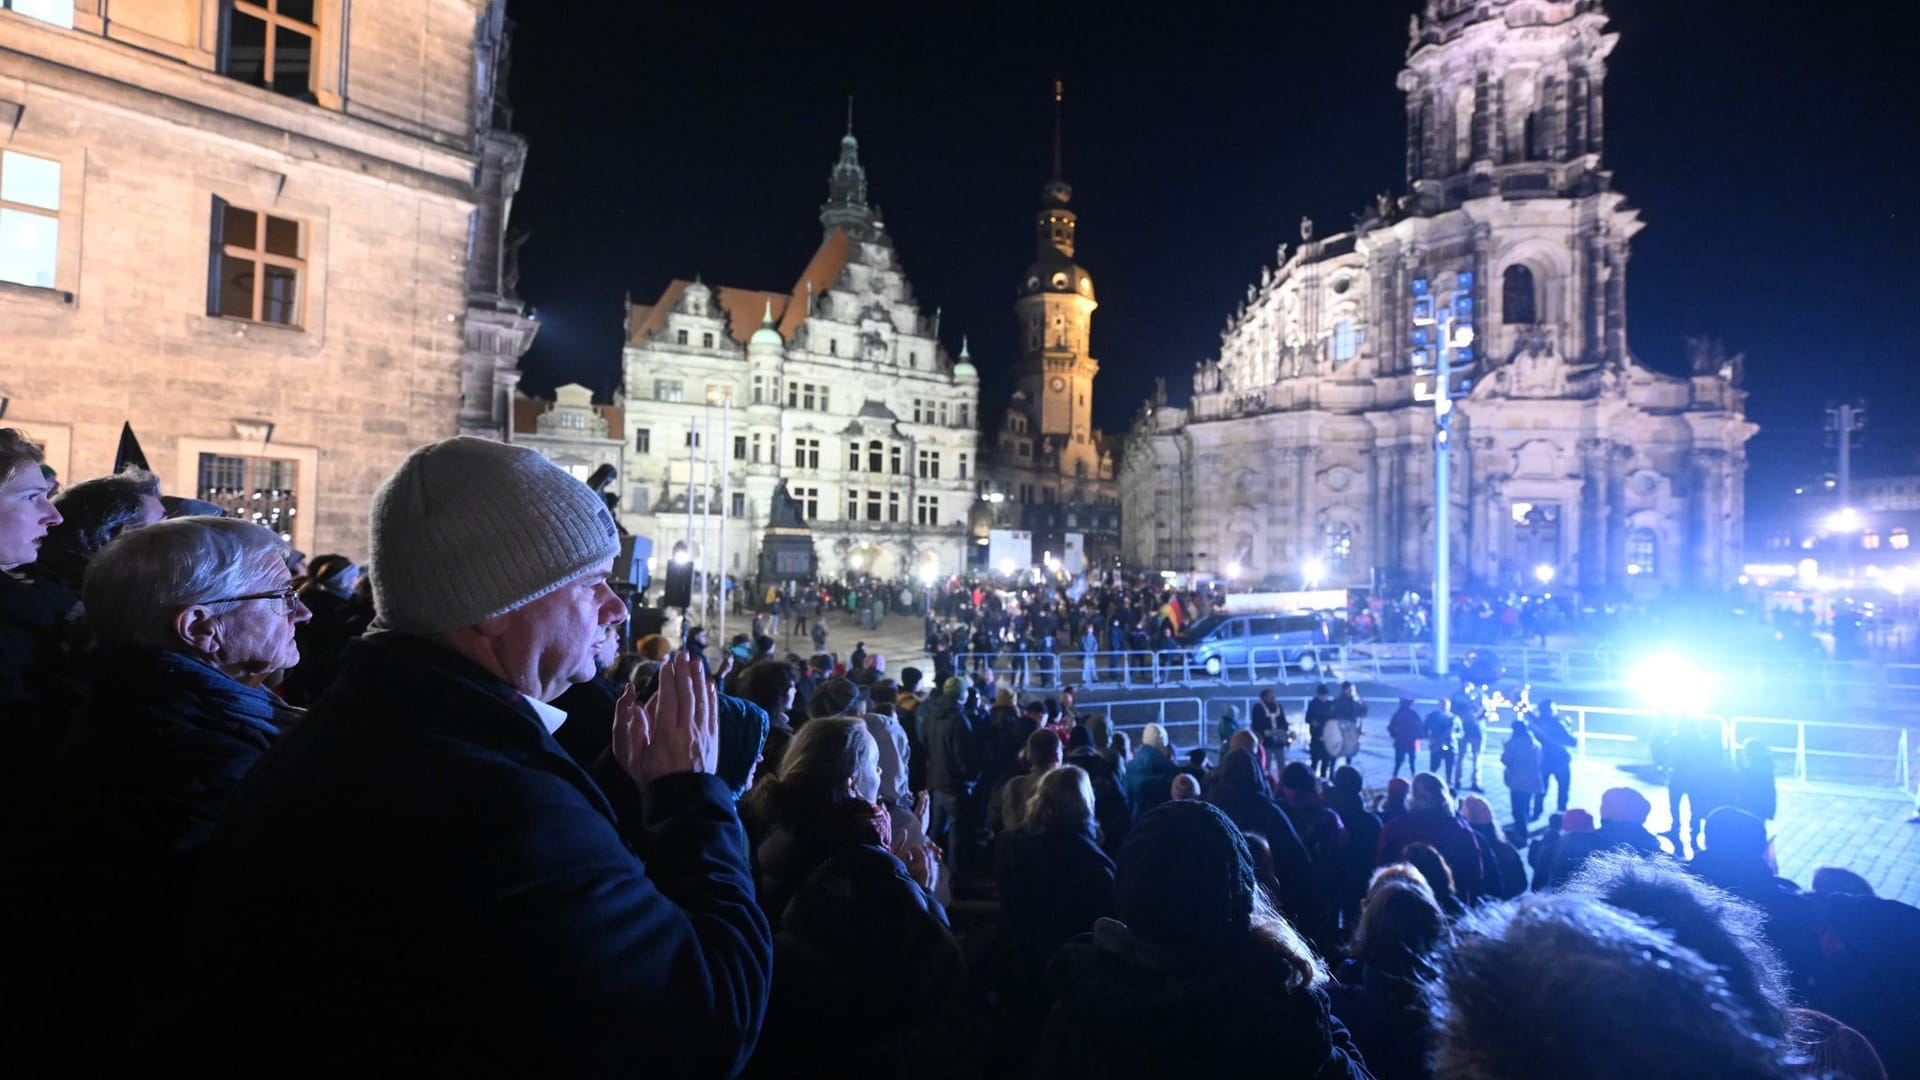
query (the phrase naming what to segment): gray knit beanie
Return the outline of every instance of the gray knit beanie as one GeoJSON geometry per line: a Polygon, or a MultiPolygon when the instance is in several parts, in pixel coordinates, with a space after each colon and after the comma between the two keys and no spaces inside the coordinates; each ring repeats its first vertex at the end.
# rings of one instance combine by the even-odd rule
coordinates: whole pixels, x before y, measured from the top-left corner
{"type": "Polygon", "coordinates": [[[617,528],[600,494],[530,449],[472,437],[455,437],[415,449],[375,493],[371,517],[371,576],[379,628],[427,635],[473,624],[523,606],[614,558],[620,548],[617,528]]]}

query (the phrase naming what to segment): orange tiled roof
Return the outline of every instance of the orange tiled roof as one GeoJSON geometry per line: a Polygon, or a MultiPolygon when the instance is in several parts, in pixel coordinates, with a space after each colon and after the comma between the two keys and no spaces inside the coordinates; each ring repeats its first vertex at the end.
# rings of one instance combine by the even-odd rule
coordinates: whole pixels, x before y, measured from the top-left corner
{"type": "MultiPolygon", "coordinates": [[[[715,289],[719,302],[727,313],[729,336],[744,345],[758,328],[770,303],[777,328],[784,339],[791,340],[794,331],[804,320],[809,282],[816,297],[831,288],[847,264],[852,245],[843,230],[837,228],[827,235],[789,294],[722,286],[715,289]]],[[[691,281],[674,279],[654,304],[629,306],[629,343],[638,344],[665,326],[668,315],[678,304],[691,281]]]]}

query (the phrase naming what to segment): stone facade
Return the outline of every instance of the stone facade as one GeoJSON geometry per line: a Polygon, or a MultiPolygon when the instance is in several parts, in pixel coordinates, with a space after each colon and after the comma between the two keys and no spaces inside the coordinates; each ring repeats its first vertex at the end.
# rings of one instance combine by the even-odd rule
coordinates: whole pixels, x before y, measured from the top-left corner
{"type": "Polygon", "coordinates": [[[533,449],[584,482],[604,465],[618,471],[622,466],[624,411],[619,405],[594,404],[592,390],[579,384],[566,384],[557,388],[552,402],[516,394],[511,442],[533,449]]]}
{"type": "Polygon", "coordinates": [[[823,577],[868,573],[887,578],[962,570],[967,517],[978,476],[978,376],[971,362],[951,360],[938,339],[937,317],[921,310],[877,207],[870,204],[856,139],[848,132],[832,172],[821,245],[789,291],[770,292],[675,280],[652,305],[628,304],[624,359],[624,466],[620,490],[623,525],[667,550],[689,533],[689,500],[694,505],[693,546],[705,567],[720,569],[720,527],[725,526],[726,572],[753,575],[776,483],[784,478],[812,528],[823,577]],[[718,510],[703,531],[700,511],[709,504],[718,510]],[[697,444],[716,448],[711,470],[697,444]]]}
{"type": "Polygon", "coordinates": [[[1227,323],[1219,356],[1199,364],[1187,408],[1149,401],[1131,433],[1121,479],[1126,559],[1136,565],[1295,580],[1307,562],[1324,562],[1329,585],[1421,585],[1432,578],[1435,408],[1416,364],[1419,301],[1474,327],[1474,342],[1454,355],[1463,392],[1453,418],[1452,550],[1456,583],[1501,587],[1533,583],[1538,567],[1552,567],[1554,582],[1582,589],[1723,586],[1740,573],[1746,441],[1758,430],[1745,417],[1738,359],[1696,349],[1690,377],[1670,377],[1637,364],[1628,344],[1625,281],[1630,241],[1643,225],[1602,166],[1604,60],[1616,44],[1598,0],[1431,0],[1414,22],[1401,87],[1408,96],[1408,195],[1379,198],[1352,231],[1322,238],[1303,220],[1300,245],[1262,273],[1227,323]]]}
{"type": "MultiPolygon", "coordinates": [[[[1036,218],[1036,258],[1023,275],[1014,306],[1020,335],[1020,358],[1015,367],[1016,388],[995,440],[983,490],[987,498],[976,517],[975,533],[994,528],[1029,530],[1036,561],[1048,553],[1061,558],[1069,534],[1079,534],[1088,561],[1106,565],[1119,554],[1120,512],[1112,442],[1092,424],[1093,383],[1100,366],[1091,353],[1091,318],[1097,306],[1092,277],[1074,261],[1078,217],[1069,207],[1073,188],[1063,179],[1057,122],[1053,177],[1042,187],[1042,207],[1036,218]]],[[[1056,83],[1056,119],[1060,91],[1056,83]]]]}
{"type": "Polygon", "coordinates": [[[53,465],[69,480],[108,472],[123,421],[130,421],[168,492],[212,498],[271,523],[302,549],[364,555],[371,492],[414,446],[455,433],[462,407],[463,318],[470,305],[468,265],[484,194],[476,186],[493,109],[491,68],[504,6],[499,0],[423,0],[313,5],[319,23],[299,26],[245,0],[181,0],[126,4],[76,0],[70,28],[0,9],[0,189],[43,189],[32,203],[0,198],[0,212],[34,214],[33,231],[0,230],[0,398],[10,400],[6,420],[48,443],[53,465]],[[254,45],[278,17],[275,54],[254,45]]]}

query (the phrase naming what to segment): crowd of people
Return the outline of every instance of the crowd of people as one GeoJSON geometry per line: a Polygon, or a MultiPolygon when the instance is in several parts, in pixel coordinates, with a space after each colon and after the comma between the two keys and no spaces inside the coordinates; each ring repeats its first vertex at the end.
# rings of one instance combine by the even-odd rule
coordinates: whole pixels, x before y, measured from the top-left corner
{"type": "MultiPolygon", "coordinates": [[[[1830,870],[1806,893],[1772,875],[1763,820],[1730,805],[1712,810],[1690,861],[1646,832],[1648,801],[1625,787],[1602,796],[1597,826],[1560,791],[1548,829],[1501,831],[1450,749],[1377,804],[1350,751],[1290,761],[1285,712],[1271,699],[1218,747],[1179,747],[1154,723],[1129,736],[1061,690],[1049,701],[957,665],[890,670],[878,653],[782,652],[770,627],[711,652],[701,628],[619,647],[628,608],[608,583],[620,536],[601,498],[528,449],[461,437],[419,448],[372,495],[369,560],[303,559],[259,525],[168,507],[153,476],[129,473],[57,489],[32,443],[0,428],[0,688],[9,738],[4,828],[5,1060],[73,1073],[442,1073],[1131,1077],[1236,1073],[1323,1078],[1906,1076],[1920,1057],[1898,993],[1919,913],[1830,870]]],[[[1150,618],[1153,589],[1039,601],[1016,615],[1038,639],[1150,618]]],[[[1363,712],[1350,686],[1320,703],[1335,728],[1363,712]]]]}

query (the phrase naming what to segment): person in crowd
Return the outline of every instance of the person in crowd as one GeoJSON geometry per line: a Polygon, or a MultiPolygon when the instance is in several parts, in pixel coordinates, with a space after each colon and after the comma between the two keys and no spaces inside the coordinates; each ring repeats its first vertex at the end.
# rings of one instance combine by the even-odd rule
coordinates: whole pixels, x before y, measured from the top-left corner
{"type": "MultiPolygon", "coordinates": [[[[605,629],[607,639],[594,654],[594,677],[570,686],[550,703],[567,717],[553,734],[555,740],[581,767],[591,767],[610,747],[616,704],[623,689],[614,679],[613,670],[619,659],[620,627],[612,624],[605,629]]],[[[333,681],[330,672],[325,681],[333,681]]],[[[284,696],[286,685],[283,681],[282,690],[284,696]]]]}
{"type": "Polygon", "coordinates": [[[959,990],[966,968],[943,909],[932,895],[939,869],[938,856],[926,845],[897,853],[888,849],[892,831],[886,808],[877,801],[881,782],[878,748],[863,718],[847,716],[814,717],[794,738],[782,773],[756,786],[747,811],[754,835],[758,901],[777,931],[773,986],[765,1032],[747,1076],[821,1076],[849,1070],[855,1075],[902,1075],[923,1051],[928,1028],[959,990]],[[869,1011],[848,1005],[883,988],[889,1022],[876,1028],[869,1011]]]}
{"type": "Polygon", "coordinates": [[[719,1075],[740,1070],[754,1047],[766,1006],[773,941],[755,892],[733,794],[722,777],[717,694],[701,663],[683,654],[667,662],[650,703],[622,693],[610,747],[591,773],[575,764],[550,735],[563,719],[547,702],[594,673],[595,656],[627,609],[608,585],[620,534],[599,495],[530,449],[461,436],[416,449],[380,487],[371,506],[371,569],[380,629],[348,648],[335,686],[255,767],[231,800],[207,865],[190,956],[175,1008],[157,1024],[161,1053],[200,1071],[229,1074],[282,1072],[294,1047],[303,1070],[447,1072],[603,1073],[631,1069],[637,1060],[667,1071],[719,1075]]]}
{"type": "Polygon", "coordinates": [[[1325,727],[1333,721],[1332,704],[1327,685],[1323,683],[1317,685],[1305,708],[1305,722],[1309,746],[1310,764],[1316,775],[1324,778],[1330,776],[1333,768],[1333,762],[1326,749],[1325,727]]]}
{"type": "Polygon", "coordinates": [[[1798,1071],[1807,1076],[1836,1080],[1887,1080],[1890,1074],[1875,1047],[1862,1033],[1825,1013],[1808,1009],[1794,1009],[1795,1041],[1803,1057],[1798,1071]]]}
{"type": "MultiPolygon", "coordinates": [[[[1481,794],[1481,757],[1485,739],[1484,726],[1487,714],[1476,685],[1469,681],[1451,698],[1451,710],[1460,718],[1461,728],[1458,761],[1459,780],[1465,780],[1464,789],[1481,794]]],[[[1455,784],[1457,790],[1463,785],[1455,784]]]]}
{"type": "Polygon", "coordinates": [[[1331,706],[1332,716],[1339,738],[1337,745],[1329,741],[1328,753],[1342,765],[1350,765],[1359,752],[1360,740],[1364,732],[1364,722],[1368,710],[1367,703],[1357,694],[1357,689],[1352,682],[1342,682],[1331,706]]]}
{"type": "Polygon", "coordinates": [[[1326,936],[1324,940],[1332,942],[1336,923],[1336,915],[1333,904],[1341,882],[1349,836],[1340,815],[1328,806],[1322,794],[1320,782],[1304,763],[1294,762],[1282,769],[1279,803],[1309,854],[1313,892],[1316,898],[1319,921],[1318,932],[1326,936]]]}
{"type": "Polygon", "coordinates": [[[1327,804],[1339,815],[1349,837],[1339,863],[1332,900],[1344,931],[1350,932],[1358,922],[1362,900],[1368,889],[1382,824],[1380,818],[1367,807],[1363,794],[1364,782],[1362,774],[1351,765],[1335,770],[1331,783],[1326,790],[1327,804]]]}
{"type": "Polygon", "coordinates": [[[1092,783],[1083,769],[1069,765],[1040,774],[1018,828],[1002,833],[995,841],[996,879],[999,887],[1000,921],[996,931],[998,966],[997,992],[1008,1026],[1003,1060],[1024,1066],[1032,1057],[1044,1027],[1049,1001],[1043,980],[1047,961],[1074,936],[1090,931],[1099,919],[1113,915],[1114,864],[1098,842],[1092,783]]]}
{"type": "Polygon", "coordinates": [[[1530,820],[1537,819],[1544,811],[1548,788],[1557,783],[1557,809],[1563,812],[1568,809],[1571,774],[1571,755],[1577,743],[1555,710],[1552,700],[1542,699],[1531,723],[1532,733],[1539,747],[1541,782],[1534,798],[1530,820]]]}
{"type": "Polygon", "coordinates": [[[1405,814],[1408,809],[1408,800],[1411,789],[1410,781],[1400,777],[1394,777],[1388,781],[1379,815],[1383,825],[1405,814]]]}
{"type": "Polygon", "coordinates": [[[1220,755],[1223,760],[1229,751],[1229,744],[1234,735],[1242,730],[1238,710],[1229,705],[1224,710],[1216,724],[1216,733],[1220,746],[1220,755]]]}
{"type": "Polygon", "coordinates": [[[1465,916],[1468,904],[1460,897],[1452,864],[1431,844],[1416,842],[1406,846],[1403,852],[1404,862],[1413,867],[1427,884],[1438,907],[1450,920],[1465,916]]]}
{"type": "Polygon", "coordinates": [[[1228,754],[1204,790],[1204,799],[1222,810],[1237,827],[1266,836],[1272,850],[1278,879],[1284,891],[1272,899],[1303,933],[1314,939],[1324,936],[1330,913],[1322,897],[1314,891],[1311,857],[1290,819],[1271,797],[1251,749],[1238,749],[1228,754]]]}
{"type": "Polygon", "coordinates": [[[1111,721],[1102,716],[1088,717],[1086,724],[1073,727],[1066,743],[1065,764],[1078,766],[1087,772],[1095,795],[1096,818],[1100,827],[1101,842],[1110,853],[1117,853],[1131,824],[1133,814],[1119,773],[1094,747],[1111,741],[1111,721]]]}
{"type": "Polygon", "coordinates": [[[1765,933],[1803,986],[1818,968],[1823,944],[1818,912],[1794,882],[1776,875],[1768,860],[1769,843],[1764,822],[1739,808],[1723,807],[1708,815],[1704,829],[1704,844],[1687,865],[1690,872],[1759,908],[1766,916],[1765,933]]]}
{"type": "Polygon", "coordinates": [[[1443,697],[1436,699],[1434,708],[1425,715],[1422,726],[1429,750],[1428,770],[1444,778],[1452,789],[1459,790],[1460,774],[1458,751],[1463,731],[1459,718],[1452,712],[1450,700],[1443,697]]]}
{"type": "Polygon", "coordinates": [[[1038,728],[1029,735],[1022,753],[1027,771],[1012,776],[998,789],[990,815],[990,824],[995,834],[1020,828],[1024,824],[1030,800],[1040,780],[1050,771],[1061,766],[1064,750],[1058,735],[1048,728],[1038,728]]]}
{"type": "Polygon", "coordinates": [[[21,872],[33,881],[26,946],[34,959],[14,974],[36,990],[17,1003],[34,1007],[37,1020],[21,1029],[62,1060],[119,1071],[137,1019],[158,1005],[180,954],[198,872],[235,788],[298,713],[259,684],[298,661],[295,630],[309,615],[291,588],[282,541],[266,528],[234,519],[189,517],[125,532],[91,559],[84,589],[97,650],[88,660],[93,690],[45,784],[21,872]]]}
{"type": "Polygon", "coordinates": [[[1811,877],[1810,890],[1813,894],[1822,896],[1837,894],[1871,898],[1876,896],[1874,888],[1865,878],[1853,871],[1840,867],[1824,866],[1816,869],[1811,877]]]}
{"type": "Polygon", "coordinates": [[[1201,782],[1190,773],[1180,772],[1174,776],[1169,788],[1169,801],[1192,801],[1201,799],[1201,782]]]}
{"type": "Polygon", "coordinates": [[[1418,841],[1430,844],[1444,855],[1452,868],[1458,892],[1469,903],[1480,894],[1483,870],[1478,844],[1471,829],[1458,819],[1444,781],[1433,773],[1424,772],[1415,776],[1411,786],[1408,812],[1384,823],[1375,852],[1376,863],[1383,864],[1402,860],[1405,847],[1418,841]]]}
{"type": "MultiPolygon", "coordinates": [[[[1558,853],[1563,834],[1564,815],[1558,812],[1548,815],[1546,823],[1541,832],[1532,838],[1527,848],[1526,859],[1532,875],[1532,891],[1543,892],[1548,890],[1551,876],[1551,870],[1558,853]]],[[[1513,839],[1517,846],[1526,837],[1514,834],[1513,839]]]]}
{"type": "Polygon", "coordinates": [[[748,665],[734,675],[736,695],[761,708],[769,716],[769,730],[762,750],[763,760],[761,771],[763,775],[777,775],[795,733],[790,720],[797,693],[797,678],[792,663],[769,657],[748,665]]]}
{"type": "Polygon", "coordinates": [[[57,661],[63,642],[61,625],[74,604],[70,591],[34,576],[28,569],[38,558],[51,528],[64,520],[50,497],[55,482],[42,471],[43,451],[16,428],[0,428],[0,710],[6,711],[10,728],[8,764],[3,766],[5,805],[11,807],[30,778],[13,774],[29,759],[42,763],[56,736],[41,725],[36,702],[42,673],[57,661]]]}
{"type": "MultiPolygon", "coordinates": [[[[1107,748],[1101,752],[1124,782],[1124,771],[1133,756],[1132,739],[1125,731],[1114,730],[1107,748]]],[[[1129,803],[1131,806],[1131,798],[1129,794],[1129,803]]]]}
{"type": "Polygon", "coordinates": [[[119,473],[74,484],[61,492],[54,502],[62,520],[49,528],[34,565],[36,575],[62,584],[78,598],[88,564],[107,544],[125,532],[160,522],[167,514],[161,498],[159,478],[141,468],[129,468],[119,473]]]}
{"type": "Polygon", "coordinates": [[[301,659],[298,665],[288,671],[277,691],[290,703],[302,707],[313,703],[334,679],[340,654],[348,642],[364,633],[367,627],[353,599],[362,569],[347,556],[327,553],[309,561],[305,582],[299,586],[300,598],[312,617],[297,628],[296,635],[301,659]]]}
{"type": "Polygon", "coordinates": [[[927,782],[932,804],[930,836],[944,853],[956,883],[968,880],[976,872],[975,849],[984,815],[981,811],[979,790],[985,769],[985,749],[973,723],[961,704],[967,686],[958,676],[951,678],[921,706],[921,735],[927,746],[929,763],[927,782]]]}
{"type": "Polygon", "coordinates": [[[1786,1048],[1756,1029],[1717,966],[1658,929],[1591,896],[1538,895],[1482,909],[1456,926],[1457,942],[1441,959],[1441,975],[1429,989],[1433,1075],[1440,1080],[1517,1080],[1548,1076],[1577,1080],[1628,1077],[1652,1079],[1783,1080],[1790,1075],[1782,1060],[1786,1048]],[[1578,1008],[1570,1007],[1566,987],[1580,987],[1578,1008]]]}
{"type": "Polygon", "coordinates": [[[1599,822],[1595,830],[1566,834],[1559,844],[1548,870],[1548,887],[1557,887],[1578,871],[1583,863],[1597,852],[1620,848],[1646,856],[1660,856],[1664,854],[1658,839],[1644,827],[1653,807],[1645,796],[1630,787],[1615,787],[1603,793],[1600,805],[1599,822]]]}
{"type": "Polygon", "coordinates": [[[1518,850],[1496,826],[1492,807],[1483,797],[1468,795],[1459,799],[1460,815],[1474,833],[1480,844],[1483,860],[1483,895],[1493,899],[1513,899],[1528,891],[1527,867],[1524,859],[1518,850]]]}
{"type": "Polygon", "coordinates": [[[1263,689],[1251,709],[1250,728],[1260,740],[1270,771],[1283,769],[1286,763],[1286,753],[1292,738],[1285,709],[1273,687],[1263,689]]]}
{"type": "Polygon", "coordinates": [[[1165,727],[1157,723],[1148,723],[1142,730],[1140,747],[1124,768],[1124,779],[1129,801],[1135,820],[1171,797],[1171,785],[1178,770],[1171,755],[1173,748],[1165,727]]]}
{"type": "Polygon", "coordinates": [[[1538,817],[1544,784],[1541,773],[1541,747],[1532,734],[1531,724],[1526,719],[1516,718],[1501,757],[1505,781],[1509,789],[1513,839],[1516,847],[1530,830],[1530,823],[1538,817]]]}
{"type": "Polygon", "coordinates": [[[1424,878],[1409,866],[1409,876],[1377,874],[1368,889],[1357,928],[1328,989],[1333,1013],[1349,1030],[1375,1080],[1421,1080],[1432,1075],[1426,1066],[1429,1021],[1422,986],[1437,976],[1437,956],[1451,941],[1450,921],[1440,908],[1424,878]]]}
{"type": "Polygon", "coordinates": [[[1395,755],[1392,776],[1398,776],[1400,768],[1405,765],[1410,776],[1418,772],[1418,743],[1423,731],[1423,724],[1413,705],[1415,698],[1408,696],[1400,699],[1399,705],[1389,721],[1388,733],[1393,745],[1395,755]]]}
{"type": "Polygon", "coordinates": [[[1173,801],[1143,816],[1120,853],[1114,891],[1115,918],[1096,921],[1091,933],[1066,944],[1049,965],[1048,982],[1054,1000],[1034,1075],[1101,1080],[1118,1076],[1200,1076],[1263,1075],[1272,1072],[1272,1047],[1285,1047],[1290,1075],[1321,1080],[1360,1080],[1369,1074],[1345,1029],[1329,1012],[1322,962],[1259,890],[1250,851],[1238,827],[1220,809],[1204,802],[1173,801]],[[1258,1016],[1263,1037],[1225,1036],[1186,1041],[1166,1036],[1170,1017],[1258,1016]]]}

